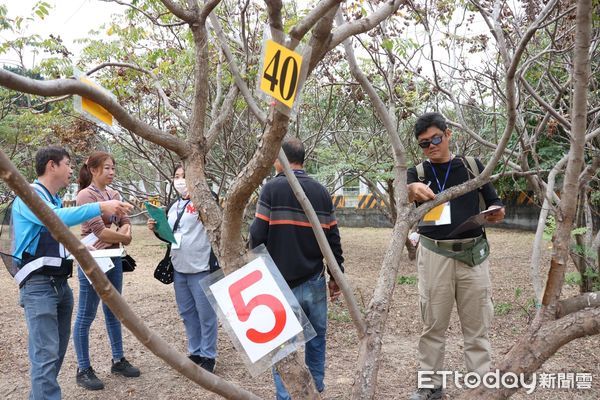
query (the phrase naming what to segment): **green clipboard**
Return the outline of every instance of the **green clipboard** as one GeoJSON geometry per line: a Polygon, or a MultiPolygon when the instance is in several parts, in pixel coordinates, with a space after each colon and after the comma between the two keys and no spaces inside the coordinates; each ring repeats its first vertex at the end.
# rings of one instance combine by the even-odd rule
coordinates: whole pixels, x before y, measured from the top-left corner
{"type": "Polygon", "coordinates": [[[162,208],[157,207],[148,202],[144,202],[147,211],[150,218],[154,219],[156,223],[154,231],[159,237],[171,243],[175,244],[177,243],[173,233],[172,229],[169,224],[165,212],[162,208]]]}

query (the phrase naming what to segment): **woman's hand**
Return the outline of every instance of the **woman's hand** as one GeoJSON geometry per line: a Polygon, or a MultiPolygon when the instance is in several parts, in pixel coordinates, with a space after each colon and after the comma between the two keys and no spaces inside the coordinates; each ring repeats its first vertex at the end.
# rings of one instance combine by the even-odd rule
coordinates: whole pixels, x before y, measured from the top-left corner
{"type": "Polygon", "coordinates": [[[147,221],[147,227],[150,231],[154,231],[156,226],[156,220],[149,218],[147,221]]]}
{"type": "Polygon", "coordinates": [[[126,225],[121,226],[117,231],[123,235],[125,235],[126,239],[120,242],[124,245],[128,245],[131,243],[132,239],[131,225],[130,224],[126,224],[126,225]]]}

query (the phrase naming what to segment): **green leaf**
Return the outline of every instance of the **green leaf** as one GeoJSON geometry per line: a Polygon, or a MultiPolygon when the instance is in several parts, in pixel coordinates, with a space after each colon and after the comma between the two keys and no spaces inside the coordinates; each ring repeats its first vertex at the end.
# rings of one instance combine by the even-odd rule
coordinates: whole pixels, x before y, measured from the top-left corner
{"type": "Polygon", "coordinates": [[[393,49],[393,43],[391,39],[387,39],[387,38],[382,41],[381,45],[385,50],[390,51],[393,49]]]}
{"type": "Polygon", "coordinates": [[[399,276],[397,280],[397,283],[401,285],[414,285],[417,283],[417,279],[416,276],[399,276]]]}
{"type": "Polygon", "coordinates": [[[517,287],[516,289],[515,287],[515,300],[517,299],[521,296],[522,292],[522,288],[517,287]]]}
{"type": "Polygon", "coordinates": [[[580,273],[578,272],[570,272],[565,274],[565,284],[566,284],[570,286],[578,286],[581,284],[582,278],[580,273]]]}
{"type": "Polygon", "coordinates": [[[544,240],[549,241],[551,240],[553,235],[556,230],[556,221],[554,217],[552,216],[548,216],[544,230],[543,237],[544,240]]]}

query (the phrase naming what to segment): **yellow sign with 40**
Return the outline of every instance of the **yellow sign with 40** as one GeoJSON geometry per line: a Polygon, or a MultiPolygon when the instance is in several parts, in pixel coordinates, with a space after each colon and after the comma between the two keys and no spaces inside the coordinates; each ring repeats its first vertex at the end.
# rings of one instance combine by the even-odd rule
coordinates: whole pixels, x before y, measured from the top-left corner
{"type": "Polygon", "coordinates": [[[301,68],[303,59],[301,55],[269,39],[265,44],[263,67],[261,74],[260,89],[269,95],[273,97],[291,109],[296,98],[300,79],[301,68]]]}

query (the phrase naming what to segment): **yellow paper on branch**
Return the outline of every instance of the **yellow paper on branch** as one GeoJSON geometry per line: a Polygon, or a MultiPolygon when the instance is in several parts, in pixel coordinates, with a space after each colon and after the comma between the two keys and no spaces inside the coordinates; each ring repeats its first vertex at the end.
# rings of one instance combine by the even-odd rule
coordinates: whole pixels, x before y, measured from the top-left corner
{"type": "MultiPolygon", "coordinates": [[[[114,125],[114,120],[112,115],[101,105],[87,98],[76,95],[73,96],[74,102],[74,109],[89,120],[102,125],[111,132],[114,125]]],[[[74,74],[78,80],[101,91],[115,100],[116,100],[116,96],[88,77],[79,71],[75,70],[74,74]]]]}
{"type": "Polygon", "coordinates": [[[451,224],[451,212],[450,203],[446,202],[435,207],[428,212],[419,223],[419,226],[428,226],[435,225],[435,226],[451,224]]]}
{"type": "Polygon", "coordinates": [[[445,204],[440,204],[432,209],[423,217],[423,221],[428,222],[433,222],[439,220],[442,214],[445,204]]]}
{"type": "MultiPolygon", "coordinates": [[[[82,96],[82,110],[90,114],[104,123],[109,126],[113,126],[113,116],[105,108],[98,104],[82,96]]],[[[85,83],[98,89],[102,89],[101,87],[90,80],[84,77],[80,77],[80,80],[85,83]]]]}

